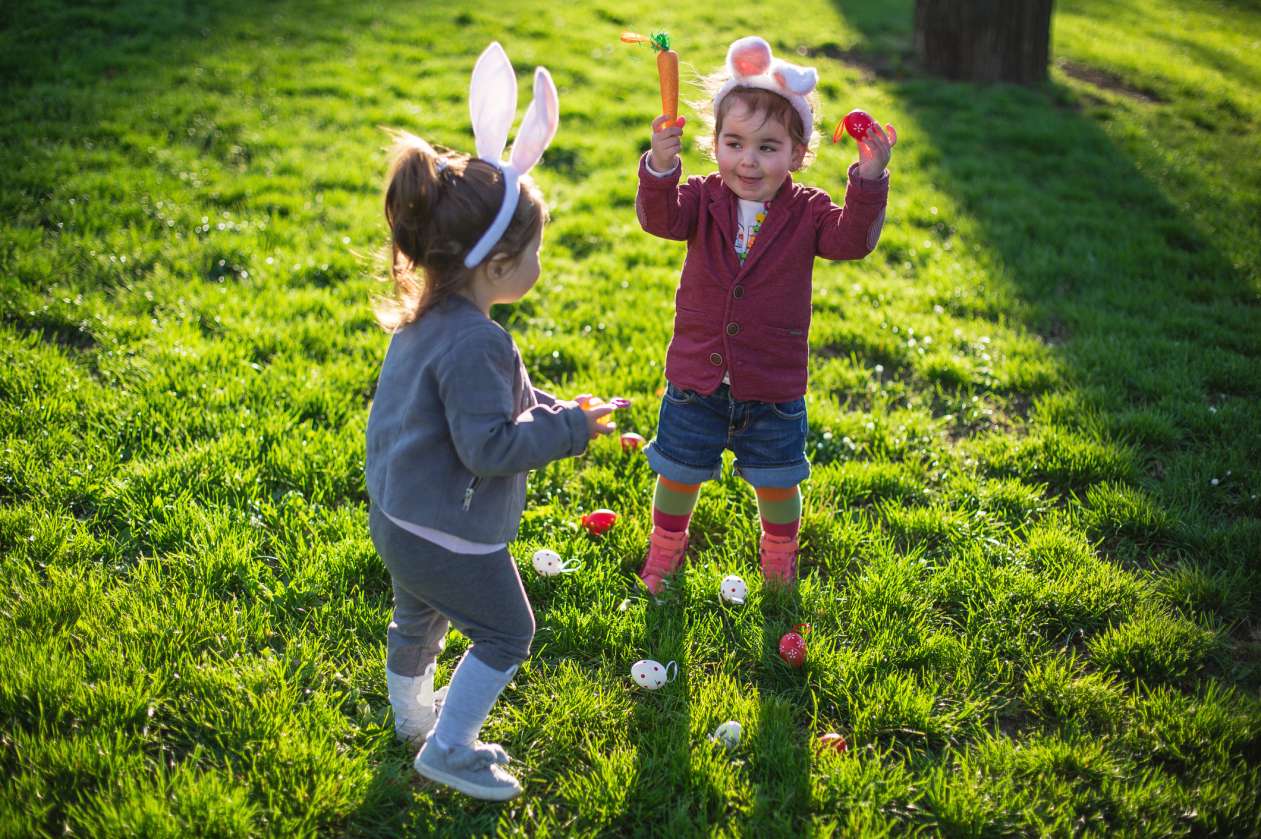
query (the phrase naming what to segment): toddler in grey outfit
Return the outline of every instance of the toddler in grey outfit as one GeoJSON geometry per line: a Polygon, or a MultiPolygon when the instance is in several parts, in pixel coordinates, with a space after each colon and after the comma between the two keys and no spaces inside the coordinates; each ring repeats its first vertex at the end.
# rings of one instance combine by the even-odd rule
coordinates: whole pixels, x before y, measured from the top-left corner
{"type": "MultiPolygon", "coordinates": [[[[557,459],[584,453],[589,440],[610,430],[601,421],[612,407],[584,408],[534,388],[511,336],[488,315],[493,304],[516,302],[529,291],[539,276],[539,249],[547,208],[526,173],[554,135],[557,109],[551,79],[540,69],[535,84],[536,97],[508,164],[436,150],[414,135],[398,134],[385,200],[394,258],[395,299],[377,317],[393,333],[381,371],[367,426],[366,472],[372,539],[393,580],[394,610],[387,637],[387,684],[398,737],[422,745],[414,764],[422,775],[479,798],[505,801],[521,791],[520,783],[502,767],[509,759],[502,748],[476,739],[494,703],[528,653],[535,629],[533,614],[507,543],[515,538],[525,500],[525,473],[557,459]],[[445,693],[433,691],[435,663],[451,623],[473,642],[454,671],[445,693]]],[[[485,64],[495,84],[513,84],[510,101],[515,103],[515,78],[498,44],[491,44],[474,69],[473,100],[478,102],[479,74],[485,64]]],[[[480,152],[487,117],[474,110],[480,152]]],[[[509,101],[507,90],[497,90],[492,102],[509,101]]]]}

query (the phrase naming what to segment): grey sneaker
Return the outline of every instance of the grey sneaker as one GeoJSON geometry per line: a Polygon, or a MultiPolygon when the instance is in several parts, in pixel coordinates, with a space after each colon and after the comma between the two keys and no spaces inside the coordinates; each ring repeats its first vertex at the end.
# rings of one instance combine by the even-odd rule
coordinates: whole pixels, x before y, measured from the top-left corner
{"type": "Polygon", "coordinates": [[[444,702],[447,691],[447,685],[433,692],[433,711],[427,714],[423,708],[419,717],[400,719],[396,716],[395,722],[396,738],[399,742],[405,742],[417,748],[422,745],[435,724],[444,702]]]}
{"type": "Polygon", "coordinates": [[[420,750],[414,761],[414,768],[423,777],[444,784],[472,797],[484,800],[505,801],[516,797],[523,790],[516,778],[501,766],[510,760],[506,752],[496,744],[477,743],[472,746],[448,747],[430,739],[420,750]]]}

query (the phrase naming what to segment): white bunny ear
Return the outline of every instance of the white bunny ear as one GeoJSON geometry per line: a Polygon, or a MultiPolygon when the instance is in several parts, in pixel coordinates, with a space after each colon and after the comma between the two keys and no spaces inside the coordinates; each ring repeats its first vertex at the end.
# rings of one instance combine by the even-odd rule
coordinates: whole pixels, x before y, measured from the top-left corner
{"type": "Polygon", "coordinates": [[[501,158],[516,111],[517,99],[517,82],[512,66],[499,42],[492,42],[479,57],[472,74],[469,103],[478,156],[485,160],[498,162],[501,158]]]}
{"type": "Polygon", "coordinates": [[[559,116],[558,92],[550,75],[546,68],[536,68],[534,84],[534,96],[513,145],[510,164],[518,173],[524,174],[538,162],[557,131],[559,116]]]}
{"type": "Polygon", "coordinates": [[[815,88],[818,78],[816,68],[806,68],[776,59],[773,65],[772,74],[780,86],[786,90],[802,96],[809,94],[815,88]]]}
{"type": "Polygon", "coordinates": [[[766,72],[770,66],[772,59],[770,44],[762,38],[757,36],[748,36],[737,40],[730,45],[727,56],[727,62],[734,75],[738,77],[758,76],[766,72]]]}

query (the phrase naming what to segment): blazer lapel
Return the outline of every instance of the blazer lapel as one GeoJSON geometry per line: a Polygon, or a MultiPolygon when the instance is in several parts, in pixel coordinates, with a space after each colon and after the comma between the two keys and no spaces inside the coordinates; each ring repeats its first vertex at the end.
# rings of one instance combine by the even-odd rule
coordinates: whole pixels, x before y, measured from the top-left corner
{"type": "Polygon", "coordinates": [[[719,181],[717,189],[711,191],[708,210],[721,235],[722,260],[728,271],[728,280],[733,278],[740,272],[740,264],[734,248],[736,228],[736,215],[738,206],[735,194],[719,181]]]}

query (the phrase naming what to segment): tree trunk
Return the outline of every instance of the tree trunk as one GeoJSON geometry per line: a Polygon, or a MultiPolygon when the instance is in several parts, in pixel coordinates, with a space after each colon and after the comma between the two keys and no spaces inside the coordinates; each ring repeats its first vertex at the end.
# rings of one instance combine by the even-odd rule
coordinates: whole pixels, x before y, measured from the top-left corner
{"type": "Polygon", "coordinates": [[[929,72],[952,79],[982,82],[1002,81],[1023,84],[1036,84],[1046,81],[1049,54],[1052,0],[916,0],[914,35],[916,52],[921,63],[929,72]]]}

